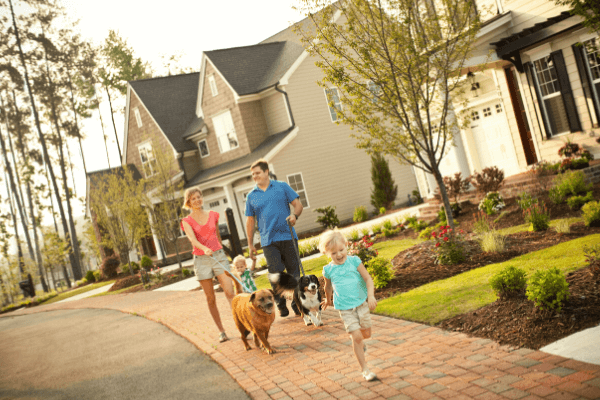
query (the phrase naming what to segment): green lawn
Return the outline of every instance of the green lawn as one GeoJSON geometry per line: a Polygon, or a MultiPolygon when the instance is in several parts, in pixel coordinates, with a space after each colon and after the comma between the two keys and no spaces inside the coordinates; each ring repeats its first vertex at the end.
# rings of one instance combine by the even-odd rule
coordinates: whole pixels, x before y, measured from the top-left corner
{"type": "Polygon", "coordinates": [[[496,297],[489,284],[489,279],[496,273],[509,265],[513,265],[523,269],[530,275],[535,270],[557,267],[565,273],[584,267],[586,264],[582,249],[587,245],[597,244],[600,240],[600,234],[595,234],[567,242],[545,249],[523,255],[502,263],[494,264],[472,270],[456,276],[427,284],[407,292],[380,301],[376,310],[377,314],[431,324],[435,324],[448,318],[480,308],[495,301],[496,297]]]}
{"type": "Polygon", "coordinates": [[[110,281],[106,281],[92,284],[79,288],[65,292],[61,293],[57,296],[50,299],[42,304],[49,304],[57,302],[95,289],[111,284],[115,282],[115,279],[110,281]]]}

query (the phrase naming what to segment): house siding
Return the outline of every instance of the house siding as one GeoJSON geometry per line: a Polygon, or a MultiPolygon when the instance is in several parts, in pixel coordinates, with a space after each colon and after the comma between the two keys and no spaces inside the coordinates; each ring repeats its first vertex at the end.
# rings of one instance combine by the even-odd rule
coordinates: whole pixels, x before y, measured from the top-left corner
{"type": "Polygon", "coordinates": [[[570,10],[565,6],[558,6],[554,1],[544,0],[505,0],[504,5],[505,11],[510,10],[513,15],[513,24],[510,34],[517,33],[538,23],[560,14],[561,12],[570,10]]]}
{"type": "MultiPolygon", "coordinates": [[[[348,126],[332,124],[324,92],[316,83],[323,75],[319,68],[314,65],[315,59],[308,57],[293,74],[286,89],[289,94],[292,111],[299,130],[298,135],[279,153],[271,161],[278,180],[287,181],[287,175],[302,173],[304,183],[310,207],[305,209],[296,226],[299,232],[315,229],[321,226],[315,222],[318,215],[314,212],[315,208],[331,205],[336,207],[336,213],[341,221],[352,219],[355,206],[365,205],[371,211],[370,196],[372,187],[370,158],[365,151],[355,148],[355,140],[350,137],[351,130],[348,126]]],[[[389,160],[390,168],[395,182],[398,186],[397,203],[405,203],[409,193],[417,187],[416,180],[411,167],[401,165],[393,160],[389,160]]]]}
{"type": "MultiPolygon", "coordinates": [[[[190,179],[198,173],[201,169],[201,165],[199,152],[194,153],[196,154],[190,155],[184,155],[182,163],[186,179],[190,179]]],[[[209,146],[209,152],[212,156],[212,150],[209,146]]]]}
{"type": "Polygon", "coordinates": [[[289,120],[285,96],[281,93],[276,93],[266,98],[261,99],[262,106],[269,134],[274,134],[288,129],[291,125],[290,118],[289,120]]]}
{"type": "Polygon", "coordinates": [[[269,130],[264,116],[263,107],[261,101],[257,100],[252,102],[242,103],[238,106],[242,117],[242,121],[246,135],[245,138],[250,152],[260,145],[267,137],[269,133],[269,130]]]}

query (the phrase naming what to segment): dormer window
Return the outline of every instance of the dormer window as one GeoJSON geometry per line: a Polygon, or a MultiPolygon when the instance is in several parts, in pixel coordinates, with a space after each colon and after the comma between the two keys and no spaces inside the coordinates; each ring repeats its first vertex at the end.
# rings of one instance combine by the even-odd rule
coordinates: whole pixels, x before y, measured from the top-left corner
{"type": "Polygon", "coordinates": [[[214,97],[218,95],[218,92],[216,82],[214,75],[209,75],[208,78],[208,80],[212,95],[214,97]]]}
{"type": "Polygon", "coordinates": [[[204,158],[209,156],[210,155],[208,146],[206,138],[198,142],[198,146],[201,158],[204,158]]]}
{"type": "Polygon", "coordinates": [[[142,121],[140,113],[138,108],[136,107],[133,109],[135,117],[137,124],[138,127],[142,127],[142,121]]]}
{"type": "Polygon", "coordinates": [[[149,178],[156,173],[156,161],[153,150],[151,142],[147,142],[138,146],[138,148],[142,165],[142,168],[144,172],[145,178],[149,178]]]}
{"type": "Polygon", "coordinates": [[[228,109],[227,111],[217,116],[212,119],[220,151],[222,153],[235,149],[239,146],[238,140],[231,114],[231,113],[228,109]]]}

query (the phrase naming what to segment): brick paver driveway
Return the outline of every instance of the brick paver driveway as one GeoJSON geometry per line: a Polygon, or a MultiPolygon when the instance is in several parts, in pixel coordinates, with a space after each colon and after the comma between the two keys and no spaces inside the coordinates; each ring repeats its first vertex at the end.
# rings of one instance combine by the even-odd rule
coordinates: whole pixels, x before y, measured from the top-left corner
{"type": "Polygon", "coordinates": [[[381,380],[364,382],[352,353],[350,341],[336,312],[328,310],[324,313],[324,327],[305,327],[299,317],[277,318],[271,329],[270,340],[278,352],[271,357],[255,349],[246,352],[237,334],[224,295],[218,294],[219,308],[231,340],[220,345],[217,340],[218,334],[208,312],[203,292],[151,292],[99,297],[17,311],[3,316],[60,309],[94,308],[113,309],[142,316],[165,325],[188,340],[215,360],[255,399],[505,399],[600,399],[600,366],[580,362],[526,349],[514,349],[489,341],[416,323],[374,315],[373,337],[369,342],[367,360],[381,380]]]}

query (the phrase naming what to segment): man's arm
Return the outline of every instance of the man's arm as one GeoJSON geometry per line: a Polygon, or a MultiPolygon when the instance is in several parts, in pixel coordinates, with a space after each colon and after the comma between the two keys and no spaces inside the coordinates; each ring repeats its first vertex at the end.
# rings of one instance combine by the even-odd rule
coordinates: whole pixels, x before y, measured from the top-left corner
{"type": "Polygon", "coordinates": [[[298,197],[291,202],[291,204],[294,209],[293,213],[294,214],[289,217],[288,218],[293,227],[296,223],[297,219],[301,214],[303,210],[303,207],[298,197]]]}
{"type": "Polygon", "coordinates": [[[253,243],[254,233],[255,221],[255,217],[251,216],[248,216],[246,220],[246,231],[248,243],[249,257],[254,260],[256,259],[255,253],[255,249],[253,243]]]}

